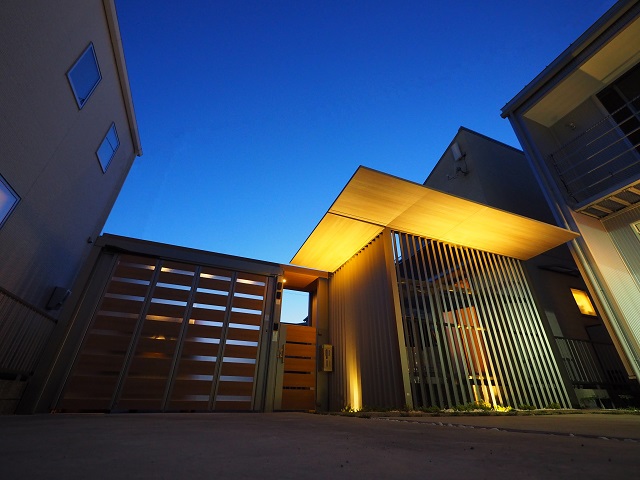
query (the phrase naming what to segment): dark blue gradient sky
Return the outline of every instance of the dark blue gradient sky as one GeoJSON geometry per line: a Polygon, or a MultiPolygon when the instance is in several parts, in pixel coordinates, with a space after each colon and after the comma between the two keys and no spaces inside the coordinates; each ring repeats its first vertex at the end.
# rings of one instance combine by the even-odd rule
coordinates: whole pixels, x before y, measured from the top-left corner
{"type": "Polygon", "coordinates": [[[118,0],[117,7],[144,154],[135,163],[105,227],[105,232],[276,262],[289,262],[356,169],[361,164],[418,182],[423,182],[461,125],[519,148],[508,121],[500,118],[499,109],[615,2],[598,0],[444,1],[309,0],[287,1],[176,1],[118,0]]]}

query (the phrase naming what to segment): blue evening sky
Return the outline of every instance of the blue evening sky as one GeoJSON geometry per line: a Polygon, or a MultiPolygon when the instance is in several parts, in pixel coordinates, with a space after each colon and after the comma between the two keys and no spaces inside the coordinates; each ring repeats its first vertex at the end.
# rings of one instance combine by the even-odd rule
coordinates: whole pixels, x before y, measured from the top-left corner
{"type": "Polygon", "coordinates": [[[170,1],[118,0],[117,8],[144,155],[136,160],[105,227],[104,232],[287,264],[360,164],[422,183],[461,125],[520,148],[508,121],[500,118],[499,109],[614,3],[610,0],[409,1],[289,0],[170,1]]]}

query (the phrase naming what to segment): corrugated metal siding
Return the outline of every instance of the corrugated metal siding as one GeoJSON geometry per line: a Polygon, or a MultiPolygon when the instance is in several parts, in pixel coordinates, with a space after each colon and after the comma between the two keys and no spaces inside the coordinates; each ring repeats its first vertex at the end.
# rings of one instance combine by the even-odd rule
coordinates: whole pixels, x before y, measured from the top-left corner
{"type": "Polygon", "coordinates": [[[0,377],[0,413],[13,413],[25,387],[27,382],[31,378],[47,342],[56,324],[53,318],[33,308],[8,291],[0,288],[0,377]]]}
{"type": "Polygon", "coordinates": [[[633,230],[631,224],[640,221],[640,205],[617,214],[613,215],[602,221],[602,223],[627,267],[634,282],[630,281],[627,277],[627,272],[619,272],[624,278],[619,281],[628,283],[630,288],[616,289],[616,299],[620,308],[624,313],[628,327],[635,337],[636,345],[640,343],[640,239],[633,230]]]}
{"type": "Polygon", "coordinates": [[[540,407],[557,402],[568,408],[569,400],[520,262],[513,259],[394,231],[393,241],[405,334],[414,405],[424,407],[437,406],[441,408],[474,401],[482,401],[496,405],[517,406],[526,403],[540,407]]]}
{"type": "Polygon", "coordinates": [[[606,219],[602,222],[605,228],[609,233],[635,280],[640,286],[640,239],[633,230],[631,226],[632,223],[640,222],[640,205],[606,219]]]}
{"type": "Polygon", "coordinates": [[[29,306],[4,289],[0,289],[0,373],[23,376],[30,376],[33,372],[48,339],[55,326],[55,320],[48,316],[29,306]]]}
{"type": "Polygon", "coordinates": [[[393,301],[385,258],[383,237],[379,235],[370,243],[335,272],[329,281],[330,295],[330,336],[334,349],[334,370],[330,380],[330,409],[337,410],[347,406],[355,408],[365,407],[403,407],[405,403],[403,396],[402,375],[393,301]]]}

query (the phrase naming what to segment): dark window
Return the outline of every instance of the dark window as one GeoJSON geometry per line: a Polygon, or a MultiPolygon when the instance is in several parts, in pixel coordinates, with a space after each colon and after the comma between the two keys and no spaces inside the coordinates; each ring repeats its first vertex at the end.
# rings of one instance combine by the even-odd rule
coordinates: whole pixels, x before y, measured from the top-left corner
{"type": "Polygon", "coordinates": [[[4,178],[0,174],[0,228],[12,212],[20,200],[20,198],[4,178]]]}
{"type": "Polygon", "coordinates": [[[99,161],[103,171],[106,172],[109,165],[119,146],[119,141],[115,125],[112,123],[104,138],[96,152],[99,161]]]}
{"type": "Polygon", "coordinates": [[[101,80],[101,76],[93,44],[90,44],[67,73],[68,80],[75,96],[79,108],[82,108],[101,80]]]}
{"type": "Polygon", "coordinates": [[[634,67],[602,91],[597,95],[598,99],[610,114],[629,141],[636,149],[640,151],[640,64],[634,67]]]}

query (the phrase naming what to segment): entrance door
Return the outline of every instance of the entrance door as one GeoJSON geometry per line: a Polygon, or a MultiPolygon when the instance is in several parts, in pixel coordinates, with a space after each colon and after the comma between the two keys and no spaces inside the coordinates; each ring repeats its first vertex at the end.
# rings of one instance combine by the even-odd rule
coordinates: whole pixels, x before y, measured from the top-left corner
{"type": "Polygon", "coordinates": [[[317,369],[316,328],[307,326],[286,324],[281,323],[280,327],[276,371],[276,387],[275,410],[315,411],[316,407],[316,373],[317,369]]]}

